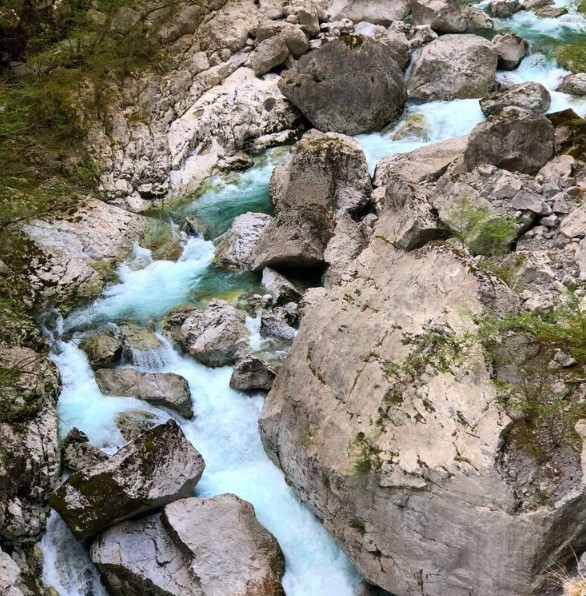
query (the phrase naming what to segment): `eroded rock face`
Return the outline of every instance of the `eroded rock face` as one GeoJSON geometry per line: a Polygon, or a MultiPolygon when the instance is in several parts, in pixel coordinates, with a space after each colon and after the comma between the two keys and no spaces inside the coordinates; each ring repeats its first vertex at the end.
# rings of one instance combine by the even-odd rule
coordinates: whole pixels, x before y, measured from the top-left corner
{"type": "Polygon", "coordinates": [[[289,70],[285,72],[279,83],[279,89],[319,130],[337,132],[350,135],[380,129],[401,115],[406,101],[406,93],[401,70],[395,61],[393,51],[383,44],[360,35],[349,35],[332,41],[303,57],[289,70]]]}
{"type": "Polygon", "coordinates": [[[301,292],[285,277],[267,266],[262,273],[262,284],[271,296],[274,304],[283,305],[292,302],[298,303],[301,297],[301,292]]]}
{"type": "Polygon", "coordinates": [[[503,109],[498,116],[490,116],[488,120],[477,125],[470,134],[464,156],[466,168],[470,170],[481,164],[492,164],[504,169],[529,174],[536,174],[547,162],[552,157],[554,150],[554,128],[550,121],[545,117],[530,111],[515,107],[509,107],[503,109]]]}
{"type": "Polygon", "coordinates": [[[513,106],[533,111],[537,113],[544,113],[549,109],[551,102],[551,97],[548,90],[544,86],[539,83],[529,82],[510,87],[498,93],[491,94],[487,97],[480,100],[480,106],[483,112],[487,116],[494,115],[500,113],[503,108],[513,106]]]}
{"type": "Polygon", "coordinates": [[[449,100],[459,98],[472,98],[486,96],[495,87],[495,74],[497,66],[498,54],[494,46],[482,37],[470,34],[462,35],[445,35],[425,46],[415,63],[408,84],[409,94],[417,99],[428,100],[449,100]]]}
{"type": "Polygon", "coordinates": [[[225,494],[205,500],[192,498],[184,499],[166,507],[162,514],[120,524],[108,530],[98,537],[91,548],[91,556],[114,596],[127,596],[131,594],[155,593],[159,596],[207,596],[226,594],[237,596],[280,596],[284,594],[280,581],[284,568],[283,556],[276,540],[256,519],[252,505],[233,495],[225,494]]]}
{"type": "Polygon", "coordinates": [[[467,27],[467,18],[457,0],[411,0],[410,4],[413,21],[416,25],[429,25],[433,30],[444,33],[461,33],[465,31],[467,27]]]}
{"type": "Polygon", "coordinates": [[[352,139],[336,134],[322,134],[316,131],[309,131],[295,147],[291,160],[286,165],[276,168],[271,179],[270,193],[275,209],[275,218],[265,230],[257,246],[254,265],[257,270],[269,267],[279,270],[311,268],[320,268],[327,264],[343,267],[360,253],[364,245],[357,222],[351,218],[369,205],[371,188],[365,156],[359,144],[352,139]],[[337,253],[327,254],[327,250],[334,247],[333,243],[342,245],[337,253]]]}
{"type": "Polygon", "coordinates": [[[209,367],[218,367],[233,364],[237,357],[238,353],[248,345],[249,333],[245,323],[246,317],[245,313],[236,309],[225,301],[215,299],[210,302],[205,310],[194,309],[184,321],[180,331],[180,341],[193,357],[209,367]]]}
{"type": "Polygon", "coordinates": [[[193,409],[187,380],[179,375],[171,373],[144,373],[128,368],[122,369],[100,369],[95,372],[95,379],[103,395],[123,397],[134,397],[148,402],[153,405],[166,407],[177,412],[187,419],[193,417],[193,409]]]}
{"type": "Polygon", "coordinates": [[[73,474],[55,491],[50,500],[51,504],[64,520],[78,540],[85,541],[110,526],[129,517],[155,510],[175,500],[189,495],[202,475],[205,465],[201,456],[189,443],[176,423],[171,420],[144,433],[133,442],[121,449],[107,461],[86,471],[73,474]]]}

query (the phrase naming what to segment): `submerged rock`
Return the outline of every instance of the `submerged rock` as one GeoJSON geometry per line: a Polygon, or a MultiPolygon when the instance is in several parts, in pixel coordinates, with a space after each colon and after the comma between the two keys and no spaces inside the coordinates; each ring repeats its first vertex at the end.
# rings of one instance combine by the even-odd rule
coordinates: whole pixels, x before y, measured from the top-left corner
{"type": "Polygon", "coordinates": [[[112,367],[120,363],[123,351],[122,343],[120,338],[115,336],[111,331],[104,332],[92,333],[84,337],[80,343],[80,347],[87,355],[89,362],[93,369],[106,368],[112,367]]]}
{"type": "Polygon", "coordinates": [[[189,387],[186,379],[177,374],[169,373],[146,373],[127,368],[121,369],[100,369],[95,372],[95,379],[101,392],[106,396],[133,397],[146,401],[153,405],[166,407],[177,412],[185,418],[193,418],[193,411],[189,387]]]}
{"type": "Polygon", "coordinates": [[[243,391],[270,391],[276,375],[275,369],[263,359],[252,356],[246,356],[236,362],[230,381],[230,388],[243,391]]]}
{"type": "Polygon", "coordinates": [[[483,112],[486,116],[495,115],[501,112],[503,108],[513,106],[533,111],[537,113],[544,113],[549,109],[551,102],[551,97],[549,92],[541,83],[530,82],[515,85],[497,93],[492,94],[487,97],[480,100],[480,106],[483,112]]]}
{"type": "Polygon", "coordinates": [[[446,100],[484,97],[495,87],[495,76],[498,58],[498,53],[494,46],[484,38],[473,34],[453,35],[449,34],[441,37],[424,47],[420,56],[414,64],[408,83],[409,94],[417,99],[428,100],[446,100]]]}
{"type": "Polygon", "coordinates": [[[467,27],[467,19],[458,0],[411,0],[410,4],[413,21],[415,25],[428,25],[434,30],[443,33],[461,33],[465,31],[467,27]]]}
{"type": "Polygon", "coordinates": [[[133,442],[122,448],[106,462],[97,465],[86,471],[73,473],[51,496],[50,503],[63,519],[78,540],[85,541],[119,521],[155,510],[175,500],[188,496],[199,480],[205,467],[202,457],[185,438],[177,423],[171,420],[144,433],[133,442]]]}
{"type": "Polygon", "coordinates": [[[284,569],[284,559],[276,539],[256,520],[252,505],[229,493],[202,500],[194,498],[183,499],[165,507],[162,514],[120,524],[108,530],[97,538],[91,549],[91,556],[113,596],[153,593],[162,596],[209,596],[218,595],[243,596],[283,596],[284,592],[280,582],[284,569]]]}
{"type": "Polygon", "coordinates": [[[319,130],[337,132],[351,135],[380,129],[401,115],[406,101],[406,93],[402,73],[394,58],[394,52],[382,43],[359,35],[351,35],[333,40],[299,60],[294,67],[285,72],[279,83],[279,89],[319,130]]]}
{"type": "Polygon", "coordinates": [[[535,174],[544,166],[554,153],[554,128],[550,121],[545,117],[530,111],[515,107],[503,108],[499,115],[489,117],[488,120],[477,125],[470,134],[464,156],[465,167],[470,170],[481,164],[492,164],[503,169],[529,174],[535,174]]]}

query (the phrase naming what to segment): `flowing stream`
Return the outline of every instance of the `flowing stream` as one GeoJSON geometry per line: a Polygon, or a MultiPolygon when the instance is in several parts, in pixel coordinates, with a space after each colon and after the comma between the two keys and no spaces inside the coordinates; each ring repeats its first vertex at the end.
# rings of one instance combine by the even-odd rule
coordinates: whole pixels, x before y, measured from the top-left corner
{"type": "MultiPolygon", "coordinates": [[[[143,410],[163,421],[173,416],[206,461],[206,470],[194,493],[202,498],[230,491],[254,504],[259,521],[277,537],[286,557],[286,572],[283,583],[288,596],[343,596],[356,594],[361,580],[318,520],[298,501],[280,473],[264,453],[256,423],[264,400],[261,394],[250,397],[229,388],[231,368],[210,369],[177,352],[161,335],[161,348],[135,354],[127,365],[146,372],[175,372],[189,381],[196,419],[189,421],[135,399],[104,397],[99,390],[84,352],[77,346],[83,331],[131,320],[155,329],[159,320],[174,307],[187,302],[204,305],[214,296],[235,301],[240,294],[260,289],[258,275],[223,271],[213,266],[214,242],[192,237],[185,240],[182,255],[177,262],[153,260],[149,251],[136,246],[134,257],[119,267],[120,283],[108,287],[92,305],[52,324],[51,331],[56,341],[52,357],[61,371],[64,387],[57,406],[64,435],[73,425],[86,433],[93,444],[111,453],[126,442],[115,425],[115,415],[130,409],[143,410]]],[[[547,56],[547,47],[570,36],[582,35],[586,30],[586,20],[576,12],[569,0],[556,0],[556,4],[567,6],[571,13],[558,19],[540,18],[525,10],[506,20],[495,20],[497,31],[514,31],[531,42],[531,53],[514,72],[499,72],[497,78],[504,82],[539,81],[552,92],[551,112],[571,107],[581,115],[586,114],[586,99],[575,98],[555,91],[566,72],[547,56]]],[[[484,118],[476,99],[447,102],[409,103],[403,119],[389,130],[356,137],[365,150],[371,171],[382,156],[410,151],[421,146],[467,133],[484,118]],[[394,134],[415,115],[425,121],[425,132],[420,138],[393,139],[394,134]]],[[[236,216],[247,211],[270,212],[268,185],[273,166],[287,157],[280,149],[268,155],[251,170],[233,177],[231,182],[213,180],[207,192],[194,201],[182,204],[182,214],[195,218],[209,239],[221,236],[236,216]]],[[[103,596],[107,595],[85,550],[77,544],[60,518],[53,513],[41,545],[45,557],[44,580],[63,596],[103,596]]],[[[250,317],[251,346],[259,349],[258,321],[250,317]]]]}

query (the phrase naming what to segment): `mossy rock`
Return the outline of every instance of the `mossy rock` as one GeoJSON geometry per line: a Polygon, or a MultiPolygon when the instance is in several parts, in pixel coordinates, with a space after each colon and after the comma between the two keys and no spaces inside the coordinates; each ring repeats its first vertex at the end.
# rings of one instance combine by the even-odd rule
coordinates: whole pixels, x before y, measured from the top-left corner
{"type": "Polygon", "coordinates": [[[557,152],[560,154],[566,154],[582,160],[586,159],[586,119],[582,118],[571,109],[567,109],[562,111],[547,115],[547,117],[553,124],[556,130],[556,136],[557,152]]]}
{"type": "Polygon", "coordinates": [[[175,261],[181,256],[183,249],[179,232],[173,228],[171,224],[163,220],[152,218],[143,235],[140,242],[143,247],[151,250],[153,259],[175,261]]]}
{"type": "Polygon", "coordinates": [[[586,44],[582,41],[577,41],[577,42],[562,44],[554,52],[556,60],[560,63],[560,65],[574,73],[586,72],[586,44]]]}

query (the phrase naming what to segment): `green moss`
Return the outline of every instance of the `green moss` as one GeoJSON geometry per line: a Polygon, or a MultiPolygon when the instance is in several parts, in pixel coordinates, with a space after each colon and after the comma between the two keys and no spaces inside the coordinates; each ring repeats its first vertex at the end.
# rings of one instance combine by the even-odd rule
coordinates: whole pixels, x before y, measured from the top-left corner
{"type": "Polygon", "coordinates": [[[344,44],[348,47],[353,50],[361,47],[364,43],[365,39],[362,35],[356,34],[349,34],[347,35],[343,35],[339,38],[344,42],[344,44]]]}

